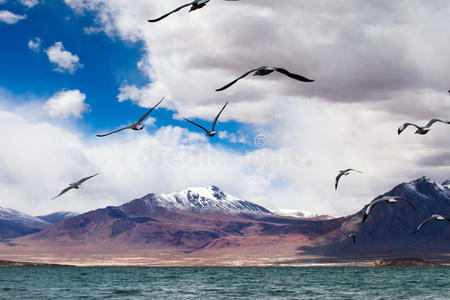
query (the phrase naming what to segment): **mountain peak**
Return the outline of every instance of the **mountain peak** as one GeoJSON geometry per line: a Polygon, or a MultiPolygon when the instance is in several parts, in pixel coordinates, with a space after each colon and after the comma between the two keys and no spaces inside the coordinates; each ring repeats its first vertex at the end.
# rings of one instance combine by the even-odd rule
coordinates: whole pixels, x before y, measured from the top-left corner
{"type": "Polygon", "coordinates": [[[271,215],[271,212],[263,207],[251,202],[239,199],[239,198],[224,192],[216,186],[211,185],[204,187],[191,187],[181,191],[172,193],[155,194],[154,197],[150,197],[147,201],[153,202],[151,204],[171,210],[186,211],[204,214],[218,213],[230,215],[247,214],[258,214],[271,215]]]}
{"type": "Polygon", "coordinates": [[[444,187],[428,177],[424,176],[419,178],[408,183],[405,183],[401,185],[406,187],[409,189],[422,193],[427,193],[432,189],[438,191],[444,191],[444,187]]]}
{"type": "Polygon", "coordinates": [[[44,226],[48,225],[49,224],[45,221],[33,216],[25,214],[21,212],[11,209],[0,207],[0,220],[3,220],[13,222],[21,222],[27,224],[32,224],[44,226]]]}
{"type": "Polygon", "coordinates": [[[217,186],[211,185],[212,186],[200,187],[191,187],[184,190],[179,193],[183,193],[188,194],[194,197],[201,197],[209,199],[216,199],[220,201],[229,200],[240,200],[237,198],[230,194],[224,192],[219,188],[217,186]]]}

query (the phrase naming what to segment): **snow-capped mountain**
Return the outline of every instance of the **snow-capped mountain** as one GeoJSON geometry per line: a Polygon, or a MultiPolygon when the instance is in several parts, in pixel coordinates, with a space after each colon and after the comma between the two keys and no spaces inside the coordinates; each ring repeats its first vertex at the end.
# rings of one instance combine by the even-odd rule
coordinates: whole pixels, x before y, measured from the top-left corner
{"type": "Polygon", "coordinates": [[[12,222],[18,222],[23,224],[39,226],[43,226],[44,227],[49,226],[49,223],[36,217],[29,215],[23,213],[12,209],[4,208],[0,207],[0,220],[2,220],[12,222]]]}
{"type": "Polygon", "coordinates": [[[2,208],[0,206],[0,239],[7,239],[34,233],[41,230],[51,225],[49,223],[40,219],[20,212],[12,209],[2,208]]]}
{"type": "Polygon", "coordinates": [[[203,214],[218,214],[235,215],[244,214],[267,215],[273,215],[270,211],[261,206],[251,202],[243,200],[222,191],[217,186],[208,186],[206,187],[196,187],[186,189],[180,192],[157,194],[150,194],[145,197],[145,202],[148,206],[156,208],[163,208],[169,211],[179,211],[203,214]]]}
{"type": "Polygon", "coordinates": [[[374,207],[366,221],[362,224],[362,218],[367,207],[363,207],[358,213],[342,218],[343,222],[339,228],[332,231],[321,237],[317,246],[314,250],[326,255],[337,256],[385,254],[408,255],[424,255],[424,253],[449,253],[450,247],[450,225],[446,222],[429,222],[417,234],[412,234],[422,221],[434,214],[440,214],[446,216],[450,215],[450,189],[438,183],[427,177],[422,177],[410,182],[399,184],[386,193],[379,195],[374,199],[386,196],[400,196],[408,200],[416,209],[404,203],[389,204],[380,204],[374,207]],[[349,242],[347,235],[342,233],[351,233],[356,234],[358,247],[354,247],[353,243],[349,242]]]}
{"type": "Polygon", "coordinates": [[[55,224],[59,222],[68,218],[73,217],[79,215],[79,213],[71,212],[57,212],[46,215],[36,217],[42,220],[51,224],[55,224]]]}
{"type": "MultiPolygon", "coordinates": [[[[152,193],[142,198],[131,201],[119,206],[112,206],[91,211],[62,221],[21,240],[21,243],[33,244],[37,242],[41,245],[46,243],[53,249],[67,245],[88,245],[106,253],[112,249],[102,247],[107,243],[123,252],[123,246],[138,249],[174,249],[185,251],[192,251],[233,247],[249,247],[258,246],[268,241],[273,245],[275,240],[288,236],[292,238],[299,237],[299,247],[306,236],[309,241],[303,248],[297,248],[308,254],[335,257],[348,257],[349,253],[357,257],[378,257],[382,255],[416,255],[449,253],[450,245],[450,226],[445,222],[431,222],[415,235],[411,235],[420,223],[434,213],[450,216],[450,190],[425,177],[398,185],[383,195],[396,195],[404,197],[418,209],[414,209],[403,203],[390,205],[382,204],[374,208],[366,222],[361,222],[366,206],[353,215],[329,220],[295,218],[278,216],[258,205],[238,198],[223,192],[217,187],[190,188],[177,193],[159,194],[152,193]],[[347,233],[355,233],[358,241],[356,247],[347,237],[347,233]]],[[[274,247],[266,250],[273,251],[274,247]]]]}
{"type": "Polygon", "coordinates": [[[294,209],[278,209],[280,210],[276,210],[272,211],[273,214],[278,216],[287,217],[294,217],[304,219],[319,219],[324,220],[333,218],[332,216],[324,215],[320,215],[308,212],[296,210],[294,209]]]}

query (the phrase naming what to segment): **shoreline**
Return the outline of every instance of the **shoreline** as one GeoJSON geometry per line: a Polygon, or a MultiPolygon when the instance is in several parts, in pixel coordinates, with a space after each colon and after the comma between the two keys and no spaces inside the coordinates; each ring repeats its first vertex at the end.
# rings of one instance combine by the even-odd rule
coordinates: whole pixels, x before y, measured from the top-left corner
{"type": "Polygon", "coordinates": [[[86,263],[56,263],[40,261],[26,260],[28,261],[12,260],[0,260],[0,268],[5,267],[65,267],[88,268],[170,268],[287,268],[330,267],[367,267],[371,268],[390,267],[450,267],[450,263],[441,262],[439,263],[434,262],[421,265],[375,265],[375,261],[359,261],[347,262],[307,263],[269,263],[263,264],[259,263],[209,264],[180,264],[148,263],[144,262],[140,263],[123,263],[111,262],[111,261],[102,263],[98,262],[86,263]]]}

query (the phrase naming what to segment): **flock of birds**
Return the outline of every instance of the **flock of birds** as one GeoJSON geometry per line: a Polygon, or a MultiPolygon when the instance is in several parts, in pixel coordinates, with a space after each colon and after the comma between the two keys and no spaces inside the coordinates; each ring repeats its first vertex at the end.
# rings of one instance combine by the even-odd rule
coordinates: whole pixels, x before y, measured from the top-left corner
{"type": "MultiPolygon", "coordinates": [[[[227,89],[242,79],[254,72],[253,76],[266,76],[276,71],[290,78],[306,83],[314,82],[314,80],[308,78],[291,72],[283,68],[277,67],[264,66],[250,70],[234,80],[220,88],[216,89],[217,92],[227,89]]],[[[362,221],[364,223],[370,214],[377,205],[382,203],[393,204],[400,202],[405,203],[414,209],[417,208],[406,199],[400,196],[384,196],[370,202],[363,216],[362,221]]],[[[404,130],[410,126],[416,127],[415,134],[424,135],[428,133],[433,125],[438,122],[450,125],[450,121],[438,119],[432,119],[425,126],[421,126],[411,123],[404,123],[398,129],[399,136],[404,130]]],[[[127,129],[131,129],[136,131],[144,129],[144,125],[142,124],[147,117],[164,99],[163,97],[159,102],[150,109],[136,122],[130,125],[105,134],[98,134],[97,137],[105,137],[127,129]]],[[[210,0],[194,0],[175,9],[157,18],[148,20],[148,22],[157,22],[182,9],[190,6],[190,12],[204,7],[210,0]]],[[[214,137],[216,134],[215,128],[220,116],[228,104],[227,101],[215,118],[213,122],[211,131],[202,126],[184,117],[186,121],[198,127],[204,131],[208,137],[214,137]]],[[[69,184],[69,186],[64,189],[55,197],[52,200],[59,197],[72,189],[78,189],[86,181],[98,175],[98,174],[86,177],[74,183],[69,184]]],[[[433,220],[440,221],[445,220],[450,222],[450,218],[437,214],[433,214],[432,216],[424,220],[417,228],[413,234],[417,233],[424,225],[433,220]]],[[[353,172],[363,173],[360,171],[351,168],[339,171],[335,181],[335,189],[337,190],[339,182],[342,176],[346,176],[353,172]]],[[[356,235],[352,233],[347,236],[352,240],[356,244],[356,235]]],[[[227,1],[240,1],[238,0],[224,0],[227,1]]]]}

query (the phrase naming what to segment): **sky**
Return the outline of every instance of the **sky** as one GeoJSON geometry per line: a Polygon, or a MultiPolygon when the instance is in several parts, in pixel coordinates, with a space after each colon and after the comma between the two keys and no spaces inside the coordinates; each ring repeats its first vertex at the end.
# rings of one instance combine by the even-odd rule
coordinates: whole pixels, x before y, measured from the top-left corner
{"type": "Polygon", "coordinates": [[[203,8],[192,12],[182,10],[157,23],[146,22],[184,3],[177,0],[154,1],[148,0],[0,0],[0,134],[3,146],[0,150],[0,205],[34,215],[64,210],[82,212],[110,205],[119,205],[152,192],[163,193],[179,191],[189,187],[215,185],[227,192],[270,209],[291,209],[338,216],[354,213],[371,200],[400,183],[427,176],[440,183],[450,178],[450,142],[447,125],[437,124],[428,135],[418,136],[410,127],[398,137],[397,128],[404,122],[426,123],[432,118],[450,119],[450,55],[450,33],[447,29],[450,18],[450,3],[445,0],[416,1],[296,0],[254,0],[230,1],[212,0],[203,8]],[[262,77],[249,76],[223,92],[214,91],[247,71],[265,65],[282,67],[316,81],[304,84],[279,74],[262,77]],[[164,101],[148,118],[142,131],[125,131],[103,138],[94,136],[133,123],[163,97],[164,101]],[[228,105],[219,119],[216,137],[210,138],[182,118],[190,118],[208,127],[226,101],[228,105]],[[72,191],[55,200],[49,200],[72,181],[100,172],[78,191],[72,191]],[[338,169],[355,168],[364,172],[342,178],[338,192],[333,189],[338,169]]]}

